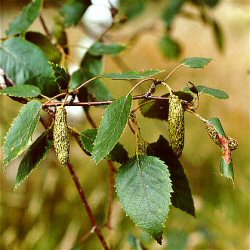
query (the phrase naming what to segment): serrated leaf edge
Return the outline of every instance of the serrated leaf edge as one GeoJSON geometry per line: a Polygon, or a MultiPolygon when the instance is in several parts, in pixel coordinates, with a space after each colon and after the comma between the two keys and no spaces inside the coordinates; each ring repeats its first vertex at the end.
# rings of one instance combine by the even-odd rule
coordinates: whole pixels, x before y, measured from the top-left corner
{"type": "MultiPolygon", "coordinates": [[[[163,161],[159,158],[155,156],[150,156],[148,157],[152,157],[156,158],[166,166],[168,171],[171,187],[171,192],[169,194],[169,208],[163,223],[162,222],[163,230],[166,226],[166,222],[170,211],[170,206],[172,205],[171,198],[172,197],[171,193],[173,193],[172,185],[172,181],[170,177],[170,173],[167,166],[164,161],[163,161]]],[[[135,224],[135,226],[140,228],[143,231],[149,234],[150,238],[156,240],[150,233],[143,229],[138,225],[136,223],[126,212],[121,201],[119,196],[117,192],[116,184],[115,183],[114,188],[115,186],[115,191],[117,195],[117,197],[120,203],[120,205],[122,209],[125,213],[126,217],[129,217],[131,221],[135,224]]],[[[133,156],[125,163],[121,165],[128,164],[126,163],[134,157],[135,156],[133,156]]],[[[138,156],[140,156],[139,154],[138,156]]],[[[116,183],[116,180],[115,182],[116,183]]],[[[163,232],[162,233],[163,235],[163,232]]]]}
{"type": "Polygon", "coordinates": [[[25,182],[32,172],[36,169],[37,169],[37,168],[43,160],[47,157],[48,153],[52,150],[53,146],[53,142],[51,140],[51,145],[50,143],[49,147],[46,147],[46,151],[43,156],[38,162],[35,166],[29,173],[21,182],[17,183],[15,183],[14,191],[16,191],[17,188],[24,182],[25,182]]]}
{"type": "MultiPolygon", "coordinates": [[[[114,148],[116,144],[118,144],[116,143],[104,157],[98,161],[97,162],[95,158],[97,158],[91,153],[92,154],[91,157],[91,161],[95,163],[96,165],[100,163],[114,148]]],[[[121,135],[122,137],[122,133],[123,134],[126,127],[127,122],[128,122],[129,117],[128,115],[126,123],[122,132],[121,135]]],[[[100,126],[98,128],[96,137],[98,136],[99,132],[100,126]]],[[[102,116],[102,118],[100,124],[102,123],[105,113],[102,116]]],[[[92,153],[94,150],[94,148],[96,144],[95,145],[96,139],[93,144],[94,145],[93,148],[92,153]]],[[[131,100],[130,109],[131,111],[132,102],[131,100]]],[[[127,101],[127,97],[128,97],[127,95],[126,99],[127,101]]],[[[116,141],[118,142],[120,140],[116,141]]]]}
{"type": "MultiPolygon", "coordinates": [[[[4,147],[6,142],[6,138],[12,127],[12,126],[15,122],[18,116],[23,109],[24,107],[25,109],[26,104],[19,110],[18,114],[13,120],[4,138],[3,151],[4,158],[3,159],[3,172],[4,172],[6,167],[10,162],[14,160],[18,157],[31,145],[32,141],[32,140],[31,138],[26,147],[27,148],[22,149],[16,157],[11,160],[11,161],[6,163],[5,161],[6,159],[5,150],[4,152],[4,147]]],[[[34,131],[35,131],[38,125],[38,121],[34,129],[34,131]]],[[[39,111],[40,115],[41,113],[42,108],[39,111]]],[[[36,102],[38,102],[37,100],[36,102]]],[[[40,106],[42,107],[42,105],[40,106]]]]}
{"type": "MultiPolygon", "coordinates": [[[[20,96],[14,95],[7,93],[0,92],[0,95],[11,96],[11,97],[24,98],[35,98],[41,94],[41,91],[38,95],[34,96],[26,96],[28,95],[24,96],[20,96]]],[[[27,85],[25,86],[30,86],[35,87],[40,90],[37,86],[33,85],[24,84],[24,86],[27,85]]]]}

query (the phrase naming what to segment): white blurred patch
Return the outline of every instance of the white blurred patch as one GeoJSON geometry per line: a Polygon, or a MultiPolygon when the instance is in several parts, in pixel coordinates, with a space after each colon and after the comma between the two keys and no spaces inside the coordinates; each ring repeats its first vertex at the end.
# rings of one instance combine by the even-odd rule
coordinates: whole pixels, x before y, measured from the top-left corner
{"type": "Polygon", "coordinates": [[[5,87],[5,83],[4,76],[3,78],[4,73],[3,69],[0,68],[0,84],[1,86],[0,87],[3,88],[5,87]]]}
{"type": "MultiPolygon", "coordinates": [[[[85,113],[82,107],[80,106],[65,106],[67,113],[68,123],[71,125],[76,125],[83,122],[85,119],[85,113]]],[[[76,95],[74,102],[78,102],[79,100],[76,95]]]]}
{"type": "Polygon", "coordinates": [[[102,5],[95,4],[90,6],[89,6],[85,12],[82,19],[82,22],[85,28],[86,32],[88,36],[94,39],[97,39],[102,35],[112,26],[113,20],[112,16],[111,11],[110,9],[102,5]]]}
{"type": "Polygon", "coordinates": [[[96,38],[88,37],[90,36],[85,36],[84,38],[80,40],[79,45],[80,43],[80,47],[77,48],[77,53],[79,58],[82,59],[86,53],[89,48],[95,43],[97,39],[96,38]]]}

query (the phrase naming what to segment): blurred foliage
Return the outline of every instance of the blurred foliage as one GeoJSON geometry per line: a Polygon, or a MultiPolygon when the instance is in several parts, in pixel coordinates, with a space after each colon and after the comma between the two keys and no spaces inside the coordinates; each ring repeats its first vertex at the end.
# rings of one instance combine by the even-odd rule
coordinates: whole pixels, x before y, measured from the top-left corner
{"type": "MultiPolygon", "coordinates": [[[[249,168],[249,119],[242,107],[236,108],[233,112],[235,120],[228,120],[231,115],[231,108],[227,107],[220,112],[224,119],[232,123],[226,123],[227,130],[234,134],[240,142],[240,147],[234,156],[236,168],[235,179],[235,186],[219,175],[218,153],[209,141],[205,131],[201,132],[201,124],[186,116],[186,123],[193,128],[187,131],[187,143],[181,162],[190,181],[196,210],[196,219],[172,207],[164,234],[163,246],[157,246],[151,238],[133,225],[121,210],[120,203],[115,199],[113,222],[113,230],[103,229],[105,235],[112,244],[113,249],[218,249],[246,249],[250,248],[249,239],[249,183],[250,179],[249,168]],[[188,154],[193,157],[187,158],[188,154]]],[[[101,249],[100,243],[91,231],[91,225],[74,186],[73,182],[66,169],[60,167],[53,151],[46,160],[41,162],[39,168],[32,173],[29,179],[14,192],[14,181],[20,159],[16,160],[5,172],[0,174],[1,191],[0,200],[0,249],[101,249]]],[[[81,182],[84,187],[99,224],[102,225],[106,222],[108,205],[108,180],[109,176],[107,162],[102,162],[97,168],[90,162],[90,158],[80,150],[79,145],[72,143],[72,162],[76,167],[81,182]]],[[[6,97],[0,97],[0,109],[1,143],[11,123],[21,106],[6,97]]],[[[210,81],[223,82],[222,77],[232,73],[227,67],[233,57],[221,55],[223,64],[210,68],[210,81]],[[218,75],[217,71],[224,71],[218,75]]],[[[166,1],[138,1],[131,9],[131,1],[124,1],[128,5],[123,7],[129,19],[147,10],[146,3],[150,4],[152,13],[156,4],[160,4],[166,1]]],[[[222,49],[224,43],[220,25],[224,27],[228,25],[227,20],[219,19],[221,24],[203,14],[199,18],[212,27],[218,48],[222,49]]],[[[158,130],[166,131],[166,124],[162,121],[150,120],[147,126],[142,120],[142,128],[151,140],[158,130]]],[[[190,2],[202,9],[206,6],[208,13],[215,10],[219,1],[213,0],[195,0],[186,2],[190,2]]],[[[168,37],[168,44],[160,47],[168,57],[169,42],[173,40],[173,28],[167,28],[162,35],[163,39],[168,37]]],[[[221,104],[205,99],[206,106],[201,104],[201,109],[209,115],[221,104]]],[[[130,132],[126,131],[122,139],[132,154],[134,150],[130,132]]],[[[238,96],[234,100],[246,105],[238,93],[241,89],[237,86],[230,92],[238,96]]],[[[149,50],[140,50],[140,55],[160,53],[158,48],[149,50]]],[[[61,1],[45,1],[45,6],[56,6],[61,5],[61,1]]],[[[175,83],[184,82],[183,78],[188,75],[181,74],[174,78],[175,83]]],[[[98,122],[102,111],[95,108],[90,108],[96,111],[95,118],[98,122]]],[[[83,131],[91,127],[85,122],[79,125],[83,131]]],[[[133,55],[132,59],[128,57],[127,63],[133,65],[135,60],[133,55]]],[[[188,51],[189,54],[196,54],[196,46],[192,46],[192,51],[188,51]]],[[[208,43],[203,45],[205,51],[212,45],[208,43]]],[[[222,89],[230,88],[229,83],[225,82],[222,89]]],[[[40,125],[36,137],[44,130],[40,125]]],[[[233,50],[235,45],[231,43],[227,50],[233,50]]],[[[228,39],[233,36],[228,28],[225,33],[229,32],[228,39]]],[[[192,43],[196,45],[197,41],[192,35],[192,43]]],[[[237,79],[232,75],[234,84],[238,84],[237,79]]],[[[171,58],[175,58],[180,54],[175,52],[171,58]]],[[[193,18],[187,12],[181,14],[193,18]]],[[[240,57],[238,49],[234,57],[240,57]]],[[[3,1],[5,5],[9,5],[9,1],[3,1]]],[[[238,1],[247,5],[247,1],[238,1]]],[[[167,8],[173,1],[168,1],[167,8]]],[[[189,78],[196,78],[190,73],[189,78]]],[[[155,69],[160,67],[155,63],[155,69]]],[[[166,69],[169,62],[167,58],[166,69]]],[[[19,4],[23,1],[15,1],[19,4]]],[[[197,81],[201,81],[198,75],[197,81]]],[[[181,40],[181,44],[186,44],[181,40]]]]}

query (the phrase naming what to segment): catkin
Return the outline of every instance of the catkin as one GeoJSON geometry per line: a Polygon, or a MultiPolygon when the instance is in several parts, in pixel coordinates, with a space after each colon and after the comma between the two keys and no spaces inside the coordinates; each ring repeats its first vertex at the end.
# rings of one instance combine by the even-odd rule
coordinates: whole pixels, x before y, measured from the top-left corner
{"type": "Polygon", "coordinates": [[[54,146],[58,159],[62,166],[67,166],[69,159],[69,152],[70,148],[69,139],[69,135],[67,121],[67,115],[66,111],[64,107],[59,107],[56,112],[55,119],[54,129],[53,133],[54,137],[54,146]]]}
{"type": "Polygon", "coordinates": [[[207,131],[209,136],[213,141],[216,144],[221,147],[221,143],[219,139],[219,135],[214,126],[207,122],[205,123],[206,129],[207,131]]]}
{"type": "Polygon", "coordinates": [[[228,137],[229,143],[228,145],[231,150],[233,150],[237,149],[238,145],[238,144],[237,140],[231,137],[228,137]]]}
{"type": "Polygon", "coordinates": [[[169,98],[169,104],[168,125],[168,130],[170,145],[172,148],[177,157],[180,157],[182,153],[184,146],[184,136],[185,132],[184,119],[184,110],[182,106],[182,104],[180,100],[176,95],[172,94],[171,94],[169,98]]]}
{"type": "MultiPolygon", "coordinates": [[[[210,137],[218,146],[223,147],[222,143],[219,139],[219,135],[214,126],[207,122],[205,124],[207,132],[210,137]]],[[[237,149],[238,145],[238,144],[237,140],[231,137],[225,137],[228,141],[228,146],[230,150],[234,150],[237,149]]]]}

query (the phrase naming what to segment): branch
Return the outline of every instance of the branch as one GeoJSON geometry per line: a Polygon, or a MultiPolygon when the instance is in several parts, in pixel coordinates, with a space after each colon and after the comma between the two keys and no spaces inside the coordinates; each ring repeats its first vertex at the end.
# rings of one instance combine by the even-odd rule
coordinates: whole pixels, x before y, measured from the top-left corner
{"type": "Polygon", "coordinates": [[[51,39],[51,35],[48,29],[44,19],[42,15],[40,15],[39,18],[40,21],[45,33],[46,33],[46,36],[50,39],[51,39]]]}
{"type": "MultiPolygon", "coordinates": [[[[76,187],[82,201],[85,207],[87,213],[89,217],[93,227],[93,230],[97,235],[102,245],[105,250],[110,250],[102,233],[100,229],[97,224],[96,220],[92,211],[89,205],[84,191],[80,183],[77,175],[72,164],[70,163],[68,163],[67,167],[75,184],[76,187]]],[[[44,127],[44,128],[48,128],[49,127],[47,124],[46,120],[42,117],[40,117],[40,121],[44,127]]]]}
{"type": "MultiPolygon", "coordinates": [[[[112,160],[108,160],[109,168],[109,199],[108,216],[106,225],[110,230],[111,228],[111,223],[113,207],[115,190],[115,177],[116,169],[112,160]]],[[[88,110],[85,110],[86,117],[89,123],[90,123],[93,128],[97,128],[97,126],[93,119],[88,110]]]]}
{"type": "Polygon", "coordinates": [[[115,188],[115,179],[116,169],[113,162],[114,161],[108,160],[109,168],[109,200],[108,215],[107,222],[106,226],[111,229],[112,227],[111,223],[113,208],[115,192],[114,186],[115,188]]]}
{"type": "Polygon", "coordinates": [[[70,173],[74,182],[78,192],[85,207],[87,213],[90,219],[93,226],[93,229],[96,233],[102,245],[105,250],[110,250],[102,233],[100,229],[97,224],[96,220],[92,211],[89,205],[84,191],[80,184],[79,180],[74,169],[73,165],[70,163],[69,162],[67,166],[70,173]]]}
{"type": "MultiPolygon", "coordinates": [[[[102,101],[86,102],[81,102],[65,103],[65,106],[95,106],[108,105],[112,103],[115,99],[113,100],[102,101]]],[[[170,99],[168,97],[158,96],[151,96],[139,95],[135,95],[137,96],[133,96],[133,100],[143,99],[156,100],[166,100],[170,99]]],[[[58,101],[56,102],[45,102],[47,103],[43,104],[43,107],[47,107],[60,106],[64,103],[62,102],[58,101]]]]}

